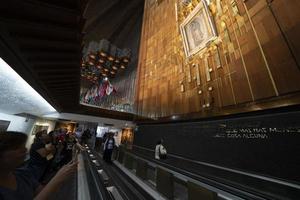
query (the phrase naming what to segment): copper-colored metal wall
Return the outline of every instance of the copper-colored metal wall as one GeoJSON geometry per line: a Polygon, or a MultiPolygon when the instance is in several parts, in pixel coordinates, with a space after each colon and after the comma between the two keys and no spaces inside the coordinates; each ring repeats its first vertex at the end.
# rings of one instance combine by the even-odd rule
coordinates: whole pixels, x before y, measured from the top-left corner
{"type": "MultiPolygon", "coordinates": [[[[160,1],[146,0],[145,5],[139,57],[136,102],[138,114],[152,118],[169,116],[176,114],[198,113],[199,116],[211,116],[243,112],[252,110],[263,109],[300,103],[299,93],[300,89],[300,41],[298,37],[300,33],[300,2],[296,0],[235,0],[238,10],[238,15],[232,6],[233,0],[220,0],[222,14],[217,6],[217,0],[212,0],[209,8],[218,33],[219,42],[213,42],[204,50],[187,59],[184,54],[182,40],[179,29],[180,24],[189,13],[185,10],[178,9],[176,17],[175,3],[179,6],[181,1],[173,0],[164,0],[160,1]],[[221,67],[217,66],[216,57],[219,51],[221,67]],[[211,72],[206,71],[211,67],[211,72]],[[209,75],[211,80],[207,81],[209,75]]],[[[200,2],[193,0],[194,4],[200,2]]]]}

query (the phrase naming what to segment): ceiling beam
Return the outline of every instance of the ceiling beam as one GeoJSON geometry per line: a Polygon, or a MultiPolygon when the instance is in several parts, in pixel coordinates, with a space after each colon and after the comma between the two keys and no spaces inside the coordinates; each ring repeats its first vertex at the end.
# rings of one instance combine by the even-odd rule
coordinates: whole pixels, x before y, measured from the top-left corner
{"type": "Polygon", "coordinates": [[[79,41],[79,39],[83,36],[78,32],[77,28],[67,28],[63,26],[54,25],[50,24],[46,24],[43,22],[34,22],[26,20],[21,19],[17,20],[13,19],[8,19],[0,18],[1,25],[2,25],[8,28],[10,32],[14,35],[19,35],[30,36],[34,38],[41,37],[53,39],[54,38],[59,38],[68,40],[79,41]]]}
{"type": "Polygon", "coordinates": [[[59,68],[63,67],[64,69],[68,69],[77,68],[79,71],[80,67],[80,59],[76,58],[78,59],[72,60],[74,59],[70,59],[60,60],[60,61],[55,59],[49,60],[42,60],[36,61],[28,60],[28,62],[32,64],[35,68],[40,68],[47,67],[51,68],[52,65],[55,68],[59,68]],[[59,66],[60,67],[55,67],[55,66],[59,66]]]}
{"type": "Polygon", "coordinates": [[[43,3],[39,1],[30,0],[9,0],[2,4],[0,8],[0,16],[10,19],[24,19],[37,22],[39,21],[43,21],[46,23],[51,23],[60,25],[64,25],[67,27],[78,27],[78,21],[80,17],[80,12],[75,10],[63,8],[43,3]]]}
{"type": "Polygon", "coordinates": [[[77,77],[73,75],[75,74],[56,74],[53,76],[45,76],[41,77],[44,82],[44,80],[48,80],[51,79],[49,80],[54,79],[66,79],[76,77],[77,79],[77,77]]]}
{"type": "Polygon", "coordinates": [[[28,48],[47,49],[54,49],[52,50],[59,49],[70,49],[74,50],[75,48],[79,53],[80,49],[80,45],[77,43],[64,41],[41,39],[32,38],[28,37],[16,37],[17,40],[19,45],[24,47],[28,49],[28,48]]]}
{"type": "Polygon", "coordinates": [[[78,80],[76,76],[76,78],[74,77],[75,78],[61,79],[49,79],[44,81],[45,83],[46,84],[57,83],[59,83],[57,84],[66,82],[77,81],[78,80]]]}
{"type": "Polygon", "coordinates": [[[73,60],[81,60],[81,56],[77,55],[79,54],[71,53],[67,53],[53,51],[51,52],[35,52],[37,53],[24,52],[29,63],[30,62],[48,61],[52,60],[51,61],[55,60],[56,61],[73,60]]]}

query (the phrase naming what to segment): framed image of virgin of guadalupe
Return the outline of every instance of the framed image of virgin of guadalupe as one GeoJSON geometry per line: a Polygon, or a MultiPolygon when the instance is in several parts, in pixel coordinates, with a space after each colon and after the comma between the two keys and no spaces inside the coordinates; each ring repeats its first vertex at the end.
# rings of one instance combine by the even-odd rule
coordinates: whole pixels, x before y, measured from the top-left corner
{"type": "Polygon", "coordinates": [[[213,40],[216,39],[217,33],[216,35],[216,30],[211,17],[209,14],[209,11],[205,0],[202,0],[187,17],[182,23],[180,26],[180,29],[183,40],[185,53],[187,57],[189,57],[194,54],[206,47],[207,43],[208,43],[213,40]]]}

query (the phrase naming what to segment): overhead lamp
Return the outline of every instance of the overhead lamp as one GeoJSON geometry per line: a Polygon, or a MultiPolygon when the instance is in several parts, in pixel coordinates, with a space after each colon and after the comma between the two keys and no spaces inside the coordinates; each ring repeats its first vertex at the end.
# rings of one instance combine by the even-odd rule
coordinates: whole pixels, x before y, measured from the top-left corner
{"type": "MultiPolygon", "coordinates": [[[[93,41],[88,44],[86,49],[83,51],[84,55],[82,60],[86,62],[81,66],[86,66],[85,68],[83,67],[86,71],[93,71],[97,73],[95,74],[101,74],[112,75],[117,74],[118,69],[120,68],[124,69],[128,66],[128,62],[130,61],[131,54],[131,50],[129,49],[121,49],[116,46],[105,39],[103,39],[98,42],[93,41]],[[119,66],[120,64],[124,64],[120,67],[119,66]],[[109,72],[112,71],[113,69],[113,72],[109,72]]],[[[80,73],[84,73],[83,69],[80,73]]]]}
{"type": "Polygon", "coordinates": [[[113,66],[111,67],[115,70],[119,69],[115,66],[113,66]]]}
{"type": "Polygon", "coordinates": [[[109,61],[113,61],[114,59],[114,57],[110,56],[108,58],[109,61]]]}
{"type": "Polygon", "coordinates": [[[99,54],[104,57],[107,57],[107,54],[105,52],[101,51],[99,54]]]}
{"type": "Polygon", "coordinates": [[[92,54],[89,54],[89,58],[94,59],[96,58],[96,55],[94,53],[90,53],[92,54]]]}
{"type": "Polygon", "coordinates": [[[123,69],[125,69],[125,65],[121,64],[120,68],[123,69]]]}
{"type": "Polygon", "coordinates": [[[93,61],[89,61],[88,63],[91,67],[92,65],[93,67],[94,63],[93,61]]]}
{"type": "Polygon", "coordinates": [[[127,58],[123,58],[123,62],[128,63],[129,61],[129,59],[127,58]]]}

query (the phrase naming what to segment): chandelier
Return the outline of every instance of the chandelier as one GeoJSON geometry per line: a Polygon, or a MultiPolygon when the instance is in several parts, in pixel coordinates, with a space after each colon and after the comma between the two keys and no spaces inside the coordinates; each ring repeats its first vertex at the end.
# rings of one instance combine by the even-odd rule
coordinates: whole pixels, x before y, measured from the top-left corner
{"type": "Polygon", "coordinates": [[[87,80],[95,83],[100,80],[106,77],[111,78],[115,78],[116,74],[123,70],[127,68],[130,60],[131,55],[131,51],[127,48],[123,49],[118,48],[107,40],[103,39],[99,42],[92,41],[84,48],[83,52],[83,56],[81,66],[81,77],[87,80]]]}

